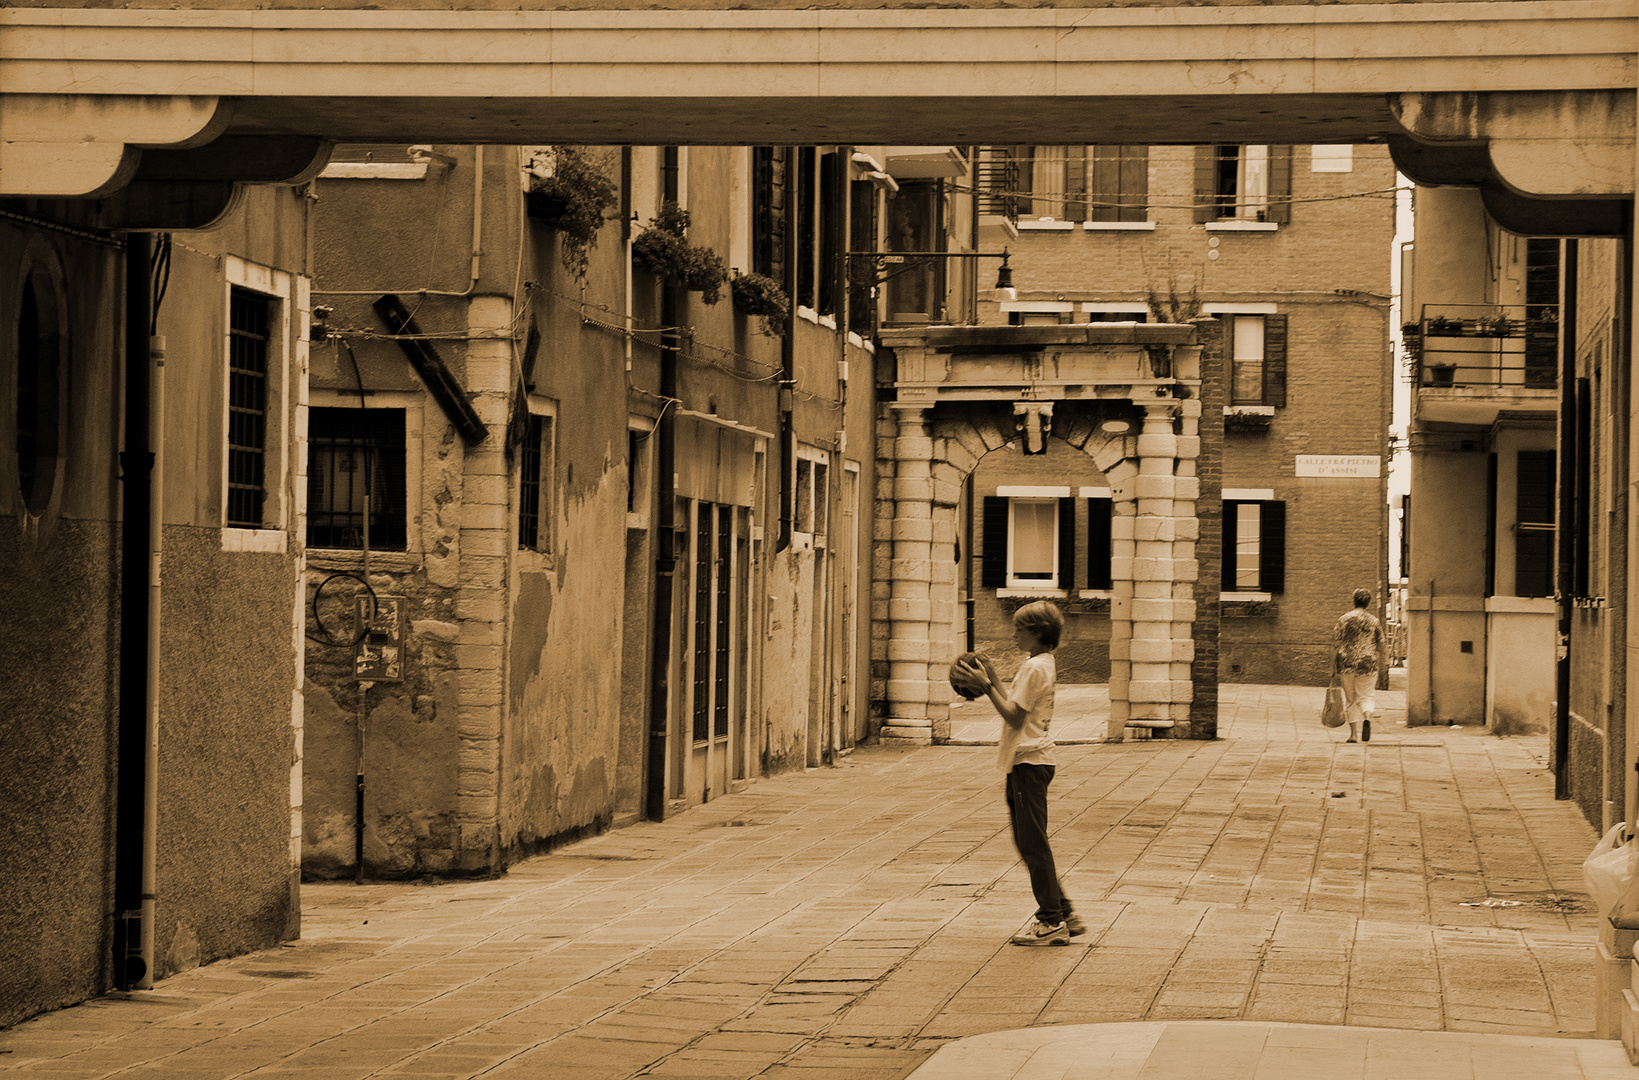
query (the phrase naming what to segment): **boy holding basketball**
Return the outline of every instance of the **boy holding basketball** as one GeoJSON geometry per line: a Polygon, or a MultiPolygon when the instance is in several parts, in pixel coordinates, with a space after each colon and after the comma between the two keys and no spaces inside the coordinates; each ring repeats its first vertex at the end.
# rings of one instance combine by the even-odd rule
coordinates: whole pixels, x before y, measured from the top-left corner
{"type": "Polygon", "coordinates": [[[1027,656],[1004,697],[989,661],[959,661],[955,679],[987,697],[1003,721],[999,742],[998,765],[1006,774],[1005,794],[1016,847],[1029,872],[1038,909],[1031,925],[1012,938],[1012,944],[1027,946],[1068,945],[1070,937],[1085,933],[1085,925],[1074,913],[1057,875],[1047,831],[1047,789],[1056,771],[1053,739],[1049,733],[1055,699],[1056,669],[1054,654],[1063,633],[1064,618],[1055,604],[1041,600],[1021,608],[1014,615],[1015,641],[1027,656]]]}

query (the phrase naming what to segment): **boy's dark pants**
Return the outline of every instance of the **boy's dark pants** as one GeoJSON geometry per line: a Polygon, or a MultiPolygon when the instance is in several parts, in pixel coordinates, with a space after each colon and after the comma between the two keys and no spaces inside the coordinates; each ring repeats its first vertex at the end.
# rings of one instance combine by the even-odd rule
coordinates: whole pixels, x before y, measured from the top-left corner
{"type": "Polygon", "coordinates": [[[1038,904],[1037,919],[1050,924],[1062,922],[1072,909],[1056,873],[1056,868],[1047,833],[1047,789],[1057,769],[1052,765],[1018,764],[1007,774],[1005,790],[1015,844],[1029,872],[1033,893],[1038,904]]]}

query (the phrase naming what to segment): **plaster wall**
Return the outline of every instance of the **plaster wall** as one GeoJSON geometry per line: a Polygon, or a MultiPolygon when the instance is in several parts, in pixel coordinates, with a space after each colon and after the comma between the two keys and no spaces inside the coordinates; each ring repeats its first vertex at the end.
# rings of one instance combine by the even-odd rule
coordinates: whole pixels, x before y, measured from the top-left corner
{"type": "Polygon", "coordinates": [[[1555,654],[1557,633],[1553,598],[1520,598],[1497,596],[1487,601],[1487,725],[1494,733],[1511,735],[1546,732],[1554,721],[1555,654]]]}
{"type": "Polygon", "coordinates": [[[1409,577],[1408,614],[1408,721],[1412,724],[1485,722],[1486,651],[1485,592],[1486,455],[1479,450],[1452,451],[1424,448],[1412,452],[1412,488],[1423,494],[1411,503],[1411,530],[1416,544],[1409,577]]]}
{"type": "MultiPolygon", "coordinates": [[[[32,522],[23,510],[16,454],[0,454],[0,621],[8,641],[8,661],[0,667],[0,775],[7,779],[0,801],[0,873],[10,885],[11,915],[0,924],[0,953],[10,959],[0,970],[0,1026],[93,996],[110,983],[108,912],[112,905],[112,811],[117,703],[118,528],[114,457],[118,440],[119,256],[109,249],[57,234],[37,232],[0,221],[0,301],[12,312],[20,302],[25,247],[60,265],[69,306],[67,427],[56,513],[32,522]]],[[[16,378],[15,333],[0,335],[0,394],[12,401],[16,378]]],[[[0,437],[7,448],[16,446],[15,410],[0,410],[0,437]]]]}
{"type": "MultiPolygon", "coordinates": [[[[259,190],[217,233],[178,233],[158,330],[167,340],[165,587],[161,609],[160,790],[155,976],[273,944],[296,933],[297,891],[291,842],[292,811],[300,802],[291,774],[298,755],[300,647],[292,628],[298,551],[278,513],[293,507],[292,471],[273,469],[266,478],[273,507],[265,551],[226,551],[221,527],[223,350],[228,261],[239,257],[298,276],[305,272],[303,204],[290,190],[259,190]]],[[[15,655],[0,673],[0,774],[11,779],[0,812],[10,827],[0,847],[0,865],[19,902],[0,936],[0,948],[11,960],[0,980],[0,1025],[92,996],[109,987],[118,696],[119,484],[122,258],[110,248],[8,223],[0,226],[0,297],[15,311],[24,250],[59,265],[67,306],[62,458],[50,507],[36,519],[21,509],[15,455],[0,456],[0,515],[14,524],[0,533],[0,620],[15,655]]],[[[291,380],[280,384],[273,410],[287,423],[299,403],[302,346],[288,340],[291,380]]],[[[16,376],[15,334],[0,340],[0,383],[12,394],[16,376]]],[[[12,446],[14,413],[5,412],[0,433],[12,446]]],[[[269,440],[284,444],[291,430],[277,422],[269,440]]],[[[306,305],[298,289],[289,297],[293,313],[306,305]]]]}

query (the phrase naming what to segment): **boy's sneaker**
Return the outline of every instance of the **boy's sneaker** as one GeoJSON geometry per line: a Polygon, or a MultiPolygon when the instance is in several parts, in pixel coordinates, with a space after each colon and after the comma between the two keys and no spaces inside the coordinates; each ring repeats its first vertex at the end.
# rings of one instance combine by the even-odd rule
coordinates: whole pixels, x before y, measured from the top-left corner
{"type": "Polygon", "coordinates": [[[1033,920],[1030,926],[1011,938],[1011,944],[1025,946],[1056,946],[1069,944],[1070,934],[1064,922],[1046,923],[1039,920],[1033,920]]]}
{"type": "Polygon", "coordinates": [[[1083,920],[1076,914],[1070,913],[1065,918],[1064,922],[1067,930],[1070,937],[1075,937],[1083,935],[1087,932],[1087,927],[1083,920]]]}
{"type": "Polygon", "coordinates": [[[1361,742],[1369,742],[1371,737],[1371,722],[1369,718],[1364,718],[1361,727],[1361,742]]]}

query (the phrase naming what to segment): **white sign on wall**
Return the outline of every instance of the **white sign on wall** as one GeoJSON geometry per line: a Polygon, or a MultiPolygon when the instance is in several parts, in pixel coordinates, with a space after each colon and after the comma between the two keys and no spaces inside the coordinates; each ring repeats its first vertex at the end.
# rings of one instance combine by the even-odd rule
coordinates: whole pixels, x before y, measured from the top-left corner
{"type": "Polygon", "coordinates": [[[1381,476],[1381,456],[1313,455],[1296,455],[1296,477],[1326,477],[1377,478],[1381,476]]]}

